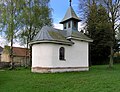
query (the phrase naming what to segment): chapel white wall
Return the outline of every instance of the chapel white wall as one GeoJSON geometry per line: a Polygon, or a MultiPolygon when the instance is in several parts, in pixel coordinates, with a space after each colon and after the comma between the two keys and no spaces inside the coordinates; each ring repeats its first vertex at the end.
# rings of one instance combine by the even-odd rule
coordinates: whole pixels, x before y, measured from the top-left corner
{"type": "Polygon", "coordinates": [[[88,42],[79,41],[73,40],[73,41],[75,44],[71,46],[63,45],[48,43],[36,44],[32,46],[32,67],[86,67],[90,66],[88,64],[88,42]],[[63,61],[65,60],[59,60],[59,51],[60,47],[64,47],[65,49],[65,59],[67,60],[63,61]]]}
{"type": "Polygon", "coordinates": [[[75,44],[72,46],[67,46],[59,45],[55,46],[54,44],[53,48],[54,47],[53,55],[53,59],[52,63],[53,61],[53,66],[56,67],[88,67],[88,43],[86,42],[77,41],[73,41],[75,44]],[[59,60],[59,49],[60,47],[64,47],[65,49],[65,58],[66,60],[65,61],[61,60],[59,60]],[[57,59],[57,63],[56,61],[57,59]]]}
{"type": "Polygon", "coordinates": [[[52,65],[52,61],[53,53],[52,54],[53,50],[53,45],[51,44],[36,44],[32,46],[32,67],[50,67],[54,66],[52,65]]]}

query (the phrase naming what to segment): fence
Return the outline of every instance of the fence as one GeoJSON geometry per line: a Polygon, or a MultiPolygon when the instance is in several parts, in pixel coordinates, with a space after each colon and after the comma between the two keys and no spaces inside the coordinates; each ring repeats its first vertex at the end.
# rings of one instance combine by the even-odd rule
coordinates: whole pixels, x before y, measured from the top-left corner
{"type": "Polygon", "coordinates": [[[0,68],[5,68],[10,66],[10,62],[0,62],[0,68]]]}

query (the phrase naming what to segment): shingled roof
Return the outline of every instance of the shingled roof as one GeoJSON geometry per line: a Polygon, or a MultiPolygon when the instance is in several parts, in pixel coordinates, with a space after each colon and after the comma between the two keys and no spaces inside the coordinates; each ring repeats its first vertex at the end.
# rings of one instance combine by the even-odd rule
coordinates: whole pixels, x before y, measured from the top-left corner
{"type": "Polygon", "coordinates": [[[41,43],[45,42],[49,43],[47,42],[58,43],[70,45],[75,44],[73,42],[68,39],[74,39],[88,42],[92,42],[92,39],[88,37],[82,33],[78,31],[74,31],[64,30],[60,30],[52,27],[46,26],[44,26],[38,33],[34,38],[30,44],[41,43]]]}
{"type": "Polygon", "coordinates": [[[73,6],[70,6],[67,11],[64,17],[60,23],[63,23],[69,19],[74,19],[78,21],[79,23],[80,19],[79,18],[74,11],[72,7],[73,6]]]}
{"type": "Polygon", "coordinates": [[[52,28],[54,27],[45,26],[43,27],[42,28],[35,37],[32,42],[29,43],[32,44],[37,43],[41,42],[39,43],[46,42],[59,43],[64,44],[71,45],[74,43],[66,39],[65,34],[66,36],[66,32],[58,29],[52,28]]]}
{"type": "Polygon", "coordinates": [[[71,37],[71,39],[76,39],[77,40],[89,42],[93,42],[93,40],[85,35],[84,33],[77,31],[72,31],[71,36],[68,36],[68,38],[71,37]]]}

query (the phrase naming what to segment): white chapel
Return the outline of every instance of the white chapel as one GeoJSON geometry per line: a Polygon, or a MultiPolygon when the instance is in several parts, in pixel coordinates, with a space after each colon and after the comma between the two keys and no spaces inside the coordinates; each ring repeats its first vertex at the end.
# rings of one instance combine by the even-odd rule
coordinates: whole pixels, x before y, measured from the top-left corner
{"type": "Polygon", "coordinates": [[[88,71],[89,69],[89,42],[90,42],[94,41],[82,33],[78,31],[78,22],[80,22],[80,20],[74,11],[71,5],[71,3],[70,1],[70,5],[64,17],[60,23],[63,24],[63,30],[58,29],[48,26],[43,26],[42,28],[34,38],[32,42],[30,42],[30,44],[32,47],[32,72],[44,73],[53,72],[60,72],[79,71],[88,71]]]}

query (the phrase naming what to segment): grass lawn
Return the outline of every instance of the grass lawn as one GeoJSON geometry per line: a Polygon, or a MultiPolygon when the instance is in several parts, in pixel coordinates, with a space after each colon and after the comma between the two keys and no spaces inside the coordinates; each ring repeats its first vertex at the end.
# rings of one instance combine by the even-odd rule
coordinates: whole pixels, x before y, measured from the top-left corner
{"type": "Polygon", "coordinates": [[[47,74],[43,74],[31,73],[30,69],[11,70],[6,70],[4,71],[0,70],[0,92],[120,92],[120,64],[116,65],[115,64],[113,69],[108,69],[106,65],[98,66],[94,66],[90,68],[90,71],[86,72],[77,72],[61,73],[47,74]]]}

